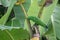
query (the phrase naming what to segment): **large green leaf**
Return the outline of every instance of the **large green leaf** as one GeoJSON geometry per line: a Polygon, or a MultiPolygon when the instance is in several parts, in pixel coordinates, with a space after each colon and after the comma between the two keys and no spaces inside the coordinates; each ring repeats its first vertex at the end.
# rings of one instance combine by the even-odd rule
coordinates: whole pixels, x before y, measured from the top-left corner
{"type": "Polygon", "coordinates": [[[47,24],[51,16],[56,5],[58,0],[54,0],[53,3],[48,6],[45,7],[42,14],[41,19],[41,20],[47,24]]]}
{"type": "MultiPolygon", "coordinates": [[[[23,22],[24,19],[23,17],[24,17],[24,14],[21,7],[19,6],[20,8],[19,8],[20,10],[15,10],[18,11],[19,13],[15,13],[15,18],[13,18],[9,22],[6,23],[7,20],[9,15],[11,11],[13,6],[12,6],[14,2],[12,2],[17,0],[12,0],[11,5],[8,8],[10,7],[10,9],[9,10],[7,10],[8,13],[7,12],[6,15],[1,18],[1,23],[0,24],[3,25],[3,27],[2,26],[0,27],[0,31],[1,33],[0,33],[0,40],[29,40],[29,33],[24,28],[20,28],[21,25],[19,24],[23,22]],[[14,27],[19,27],[18,29],[15,29],[14,27]],[[4,26],[5,22],[7,26],[4,26]],[[10,32],[10,28],[12,28],[10,32]],[[4,28],[4,29],[1,29],[1,28],[4,28]],[[20,13],[21,15],[19,15],[20,13]],[[22,21],[20,22],[20,20],[22,21]],[[9,28],[9,27],[11,27],[9,28]],[[12,7],[11,7],[12,6],[12,7]],[[8,15],[7,14],[8,14],[8,15]],[[17,15],[18,14],[18,15],[17,15]],[[7,17],[6,17],[7,16],[7,17]],[[23,20],[22,19],[23,19],[23,20]]],[[[29,9],[29,5],[30,5],[30,0],[26,1],[26,3],[22,5],[24,5],[24,8],[26,9],[26,12],[29,9]],[[25,6],[25,5],[27,5],[25,6]]],[[[16,7],[16,6],[15,6],[16,7]]],[[[18,7],[18,6],[17,7],[18,7]]]]}
{"type": "Polygon", "coordinates": [[[0,30],[0,40],[23,40],[27,39],[28,40],[29,36],[28,32],[25,30],[21,28],[19,29],[12,29],[11,31],[7,30],[9,31],[5,30],[1,31],[3,30],[0,30]]]}
{"type": "MultiPolygon", "coordinates": [[[[20,27],[24,27],[24,22],[25,22],[25,16],[23,9],[20,5],[16,5],[14,6],[14,13],[15,13],[15,21],[13,19],[12,21],[14,26],[20,26],[20,27]],[[18,25],[16,25],[16,22],[18,25]],[[17,20],[17,21],[16,21],[17,20]],[[15,25],[14,24],[15,24],[15,25]]],[[[29,8],[31,2],[30,2],[31,0],[26,0],[24,4],[22,4],[25,10],[27,12],[29,8]]]]}
{"type": "Polygon", "coordinates": [[[48,27],[48,29],[45,33],[44,35],[46,36],[48,40],[58,40],[56,38],[55,27],[53,27],[52,22],[50,19],[47,25],[48,27]]]}
{"type": "Polygon", "coordinates": [[[56,37],[59,39],[60,39],[60,30],[59,32],[60,28],[60,17],[59,19],[60,13],[60,4],[58,7],[57,5],[54,11],[52,16],[51,17],[52,23],[51,21],[49,22],[48,23],[49,27],[48,25],[49,29],[46,33],[46,34],[48,38],[48,40],[57,40],[56,37]],[[50,23],[50,24],[49,25],[49,23],[50,23]]]}
{"type": "Polygon", "coordinates": [[[39,8],[38,4],[38,0],[31,0],[31,4],[29,9],[27,13],[29,17],[30,16],[37,16],[40,8],[39,8]]]}
{"type": "MultiPolygon", "coordinates": [[[[53,3],[48,6],[44,7],[44,9],[41,16],[41,19],[46,25],[50,19],[54,9],[55,8],[58,1],[59,0],[54,0],[53,3]]],[[[44,28],[40,27],[41,29],[40,28],[41,34],[44,34],[44,30],[45,32],[44,28]]]]}
{"type": "MultiPolygon", "coordinates": [[[[19,4],[19,6],[15,6],[14,8],[15,18],[17,19],[17,23],[16,21],[12,23],[16,23],[14,24],[19,23],[20,25],[20,27],[24,27],[24,25],[25,17],[24,12],[20,6],[19,4]]],[[[13,21],[14,21],[14,20],[13,19],[13,21]]]]}
{"type": "Polygon", "coordinates": [[[60,39],[60,5],[56,6],[56,7],[54,11],[54,15],[53,13],[52,18],[53,27],[55,27],[55,32],[57,37],[60,39]]]}

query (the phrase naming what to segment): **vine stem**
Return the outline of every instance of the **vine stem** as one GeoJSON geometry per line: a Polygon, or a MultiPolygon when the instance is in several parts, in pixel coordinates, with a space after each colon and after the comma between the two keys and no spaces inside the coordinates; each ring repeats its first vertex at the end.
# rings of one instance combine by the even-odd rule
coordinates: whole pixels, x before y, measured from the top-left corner
{"type": "Polygon", "coordinates": [[[23,5],[21,3],[20,5],[24,13],[26,18],[28,17],[28,14],[27,14],[25,9],[23,5]]]}
{"type": "Polygon", "coordinates": [[[32,37],[32,30],[30,20],[27,19],[28,15],[26,12],[26,11],[23,5],[21,3],[20,5],[25,15],[26,20],[29,27],[30,36],[32,37]]]}

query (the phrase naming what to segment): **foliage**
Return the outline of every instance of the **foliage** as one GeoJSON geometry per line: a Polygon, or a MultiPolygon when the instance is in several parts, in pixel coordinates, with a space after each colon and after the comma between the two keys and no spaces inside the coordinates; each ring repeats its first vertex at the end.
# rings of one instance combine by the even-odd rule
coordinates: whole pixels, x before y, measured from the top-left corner
{"type": "Polygon", "coordinates": [[[59,19],[60,13],[60,3],[59,5],[60,1],[60,0],[52,0],[52,3],[50,4],[46,4],[46,0],[0,0],[0,40],[31,40],[29,39],[34,40],[40,40],[38,39],[42,40],[45,38],[42,39],[43,36],[44,38],[45,36],[46,40],[60,40],[60,30],[59,32],[60,28],[60,17],[59,19]],[[41,34],[37,36],[40,36],[40,38],[38,37],[39,38],[35,37],[31,37],[35,35],[32,33],[37,33],[36,29],[37,30],[38,29],[38,32],[41,34]],[[35,30],[33,26],[36,26],[36,28],[35,30]],[[37,25],[35,25],[36,23],[37,25]],[[38,28],[37,27],[38,25],[38,28]]]}

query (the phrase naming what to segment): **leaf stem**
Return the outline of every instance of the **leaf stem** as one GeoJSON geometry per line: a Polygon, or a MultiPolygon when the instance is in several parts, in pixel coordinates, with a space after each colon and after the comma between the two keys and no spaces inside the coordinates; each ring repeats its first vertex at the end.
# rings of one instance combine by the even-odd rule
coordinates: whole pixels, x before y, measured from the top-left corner
{"type": "Polygon", "coordinates": [[[25,15],[27,23],[29,27],[30,36],[32,36],[32,30],[30,20],[27,19],[28,15],[26,12],[26,10],[25,10],[23,5],[21,3],[20,5],[25,15]]]}
{"type": "Polygon", "coordinates": [[[23,5],[21,3],[20,5],[24,13],[26,18],[28,17],[28,14],[27,14],[25,9],[23,5]]]}

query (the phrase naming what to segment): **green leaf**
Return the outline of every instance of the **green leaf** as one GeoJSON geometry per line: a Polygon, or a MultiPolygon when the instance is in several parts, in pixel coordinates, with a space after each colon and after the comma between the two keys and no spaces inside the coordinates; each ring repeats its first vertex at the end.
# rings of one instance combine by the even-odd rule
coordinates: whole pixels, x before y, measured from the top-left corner
{"type": "MultiPolygon", "coordinates": [[[[54,0],[52,4],[48,6],[44,7],[44,9],[41,16],[41,20],[46,24],[48,24],[49,21],[54,10],[54,8],[55,8],[58,1],[59,0],[54,0]]],[[[45,28],[41,28],[40,26],[41,30],[40,28],[41,32],[40,31],[41,35],[44,34],[45,30],[45,28]]]]}
{"type": "Polygon", "coordinates": [[[50,6],[46,6],[43,11],[41,18],[42,21],[47,24],[50,19],[54,9],[58,1],[59,0],[54,0],[52,4],[50,6]]]}
{"type": "Polygon", "coordinates": [[[14,7],[15,19],[16,17],[17,21],[20,21],[17,23],[19,23],[21,27],[25,27],[24,26],[25,17],[24,12],[20,6],[14,6],[14,7]]]}
{"type": "Polygon", "coordinates": [[[52,16],[52,21],[54,28],[55,26],[55,31],[57,38],[59,38],[60,40],[60,30],[59,32],[60,28],[60,5],[57,5],[54,11],[54,14],[52,16]]]}
{"type": "MultiPolygon", "coordinates": [[[[20,27],[24,27],[25,17],[24,11],[22,10],[23,8],[19,5],[18,5],[14,6],[14,8],[15,18],[16,18],[18,22],[17,25],[19,22],[20,27]]],[[[22,4],[26,12],[28,11],[30,5],[30,1],[32,0],[26,0],[24,4],[22,4]]],[[[15,23],[16,25],[16,22],[15,23]]]]}
{"type": "Polygon", "coordinates": [[[48,40],[57,40],[56,37],[55,27],[53,27],[52,22],[50,19],[47,25],[48,27],[48,29],[45,33],[44,35],[46,36],[48,40]]]}
{"type": "MultiPolygon", "coordinates": [[[[53,37],[53,36],[50,35],[50,34],[53,34],[53,35],[55,34],[55,38],[57,37],[58,39],[60,39],[60,31],[59,31],[60,30],[59,27],[60,27],[60,19],[59,16],[60,16],[60,5],[59,6],[56,6],[55,10],[54,10],[53,15],[51,16],[52,24],[49,24],[51,21],[47,23],[50,25],[48,26],[49,27],[49,30],[46,32],[46,34],[48,38],[48,33],[50,35],[50,40],[54,39],[55,40],[53,37]],[[51,25],[52,25],[52,26],[51,25]],[[51,26],[51,27],[50,27],[51,26]],[[52,38],[51,37],[52,37],[52,38]]],[[[57,39],[56,40],[57,40],[57,39]]]]}
{"type": "Polygon", "coordinates": [[[11,0],[1,0],[1,5],[5,6],[3,7],[8,7],[10,4],[11,0]]]}
{"type": "Polygon", "coordinates": [[[29,17],[30,16],[37,16],[40,8],[39,8],[38,4],[38,0],[32,0],[31,3],[30,7],[27,13],[29,17]]]}
{"type": "MultiPolygon", "coordinates": [[[[19,13],[24,15],[23,11],[22,11],[22,8],[20,7],[20,10],[17,10],[17,11],[20,11],[19,13],[15,13],[15,17],[13,18],[10,21],[6,23],[7,26],[4,26],[4,27],[1,26],[1,28],[0,31],[1,33],[0,33],[0,38],[1,40],[29,40],[29,34],[28,31],[23,28],[20,28],[21,26],[20,24],[24,20],[23,16],[22,17],[19,15],[19,13]],[[19,27],[19,29],[15,29],[14,27],[19,27]],[[2,30],[2,28],[6,28],[2,30]],[[10,32],[10,28],[12,28],[10,32]],[[21,20],[21,22],[20,21],[21,20]],[[9,27],[11,27],[9,28],[9,27]],[[18,15],[17,14],[18,14],[18,15]],[[23,20],[22,20],[23,19],[23,20]]],[[[24,8],[26,9],[26,11],[28,11],[30,3],[31,0],[28,0],[25,2],[25,4],[23,4],[24,8]]],[[[1,20],[2,21],[1,23],[2,23],[1,25],[3,24],[4,25],[6,21],[5,20],[7,20],[6,18],[5,20],[1,20]],[[4,22],[3,22],[4,21],[4,22]],[[3,22],[3,23],[2,22],[3,22]]],[[[13,2],[11,3],[12,5],[14,4],[12,4],[13,2]]],[[[5,18],[5,15],[3,19],[5,18]]],[[[13,0],[12,0],[13,1],[13,0]]],[[[14,1],[15,1],[15,0],[14,1]]],[[[11,5],[10,5],[11,6],[11,5]]],[[[16,7],[16,6],[15,6],[16,7]]],[[[9,11],[10,11],[10,10],[9,11]]],[[[9,12],[10,13],[10,12],[9,12]]]]}
{"type": "Polygon", "coordinates": [[[29,33],[25,30],[21,28],[19,29],[12,29],[11,31],[7,30],[2,30],[4,31],[0,30],[0,40],[24,40],[29,38],[29,33]]]}

